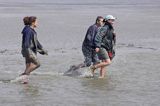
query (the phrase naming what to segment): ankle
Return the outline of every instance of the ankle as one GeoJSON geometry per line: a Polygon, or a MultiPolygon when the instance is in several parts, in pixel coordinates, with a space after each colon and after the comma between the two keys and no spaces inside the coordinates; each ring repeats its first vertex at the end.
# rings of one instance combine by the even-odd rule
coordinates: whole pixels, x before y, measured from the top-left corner
{"type": "Polygon", "coordinates": [[[29,75],[29,73],[24,73],[26,72],[23,73],[19,76],[25,75],[29,75]]]}

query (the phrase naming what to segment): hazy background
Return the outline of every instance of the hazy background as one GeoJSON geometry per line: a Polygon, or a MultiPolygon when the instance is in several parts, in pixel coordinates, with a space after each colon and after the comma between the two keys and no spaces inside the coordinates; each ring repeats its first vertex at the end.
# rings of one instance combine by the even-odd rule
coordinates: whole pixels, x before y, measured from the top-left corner
{"type": "Polygon", "coordinates": [[[160,99],[160,55],[160,1],[158,0],[80,0],[82,1],[74,0],[29,0],[25,1],[19,0],[0,0],[0,77],[0,106],[77,106],[158,106],[160,103],[159,99],[160,99]],[[105,16],[111,14],[117,18],[115,25],[115,29],[117,34],[117,45],[116,56],[113,61],[112,65],[109,66],[106,78],[102,80],[97,78],[99,73],[98,70],[94,79],[77,77],[71,77],[63,76],[62,74],[69,69],[70,65],[81,63],[84,59],[81,50],[81,45],[88,27],[94,23],[97,16],[101,15],[105,16]],[[8,83],[8,80],[13,79],[19,75],[25,68],[24,60],[20,53],[21,49],[21,32],[24,26],[22,20],[24,16],[30,16],[32,15],[38,17],[39,25],[37,29],[39,40],[48,51],[50,55],[46,56],[37,55],[41,62],[42,66],[30,76],[30,82],[28,85],[8,83]]]}

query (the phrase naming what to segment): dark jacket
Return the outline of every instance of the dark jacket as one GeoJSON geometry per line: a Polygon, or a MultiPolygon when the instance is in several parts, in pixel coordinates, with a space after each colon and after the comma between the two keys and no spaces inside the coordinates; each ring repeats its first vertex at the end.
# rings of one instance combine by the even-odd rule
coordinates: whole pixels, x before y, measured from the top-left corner
{"type": "Polygon", "coordinates": [[[113,29],[110,29],[108,25],[104,25],[103,27],[99,28],[97,35],[95,36],[95,40],[94,40],[95,42],[95,46],[99,48],[103,47],[104,48],[108,51],[112,51],[115,44],[115,34],[113,33],[113,29]]]}
{"type": "Polygon", "coordinates": [[[94,48],[95,48],[94,40],[96,35],[98,31],[98,27],[95,23],[94,25],[90,26],[87,31],[85,38],[83,42],[83,46],[88,46],[94,48]]]}
{"type": "Polygon", "coordinates": [[[23,30],[22,31],[23,36],[22,37],[22,54],[25,58],[27,55],[32,55],[32,53],[38,54],[36,53],[38,52],[42,52],[43,51],[43,47],[42,46],[39,42],[37,38],[37,34],[36,31],[29,26],[25,26],[23,30]]]}

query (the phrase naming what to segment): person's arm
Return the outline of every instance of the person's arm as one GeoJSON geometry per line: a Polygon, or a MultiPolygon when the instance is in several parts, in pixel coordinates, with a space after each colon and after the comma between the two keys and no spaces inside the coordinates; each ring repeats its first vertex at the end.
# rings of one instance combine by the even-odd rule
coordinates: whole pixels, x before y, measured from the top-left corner
{"type": "Polygon", "coordinates": [[[37,46],[38,50],[42,50],[43,47],[37,39],[37,46]]]}
{"type": "Polygon", "coordinates": [[[113,38],[114,46],[116,43],[116,34],[117,33],[113,32],[113,38]]]}
{"type": "Polygon", "coordinates": [[[44,55],[48,55],[48,52],[47,51],[43,49],[43,47],[38,40],[37,38],[37,46],[38,50],[37,50],[40,54],[44,55]]]}

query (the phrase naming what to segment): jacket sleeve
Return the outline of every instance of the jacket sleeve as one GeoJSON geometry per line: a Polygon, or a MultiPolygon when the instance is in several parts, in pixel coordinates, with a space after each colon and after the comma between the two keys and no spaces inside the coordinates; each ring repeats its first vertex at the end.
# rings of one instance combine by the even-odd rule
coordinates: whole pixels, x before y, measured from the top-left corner
{"type": "Polygon", "coordinates": [[[37,48],[38,50],[36,51],[43,55],[45,54],[48,55],[48,51],[43,49],[43,47],[38,40],[37,38],[37,48]]]}
{"type": "Polygon", "coordinates": [[[102,40],[105,35],[107,31],[107,28],[103,27],[100,27],[98,30],[98,31],[94,39],[94,43],[96,48],[100,48],[101,46],[102,40]]]}
{"type": "Polygon", "coordinates": [[[38,50],[42,50],[43,48],[43,47],[37,39],[37,46],[38,50]]]}
{"type": "Polygon", "coordinates": [[[116,33],[113,32],[113,40],[115,46],[116,43],[116,33]]]}

